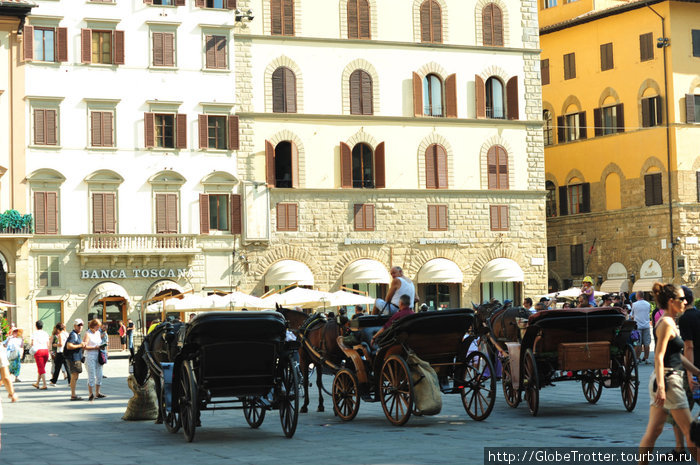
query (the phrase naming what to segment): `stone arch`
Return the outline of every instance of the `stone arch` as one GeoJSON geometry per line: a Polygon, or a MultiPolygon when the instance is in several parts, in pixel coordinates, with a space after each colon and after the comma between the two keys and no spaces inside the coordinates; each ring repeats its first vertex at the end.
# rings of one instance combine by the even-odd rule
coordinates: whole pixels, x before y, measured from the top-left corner
{"type": "Polygon", "coordinates": [[[545,182],[548,181],[552,182],[555,186],[555,187],[559,187],[559,183],[555,175],[554,175],[550,172],[546,172],[545,175],[545,182]]]}
{"type": "MultiPolygon", "coordinates": [[[[342,94],[342,108],[343,114],[350,115],[350,99],[349,80],[352,73],[357,70],[360,69],[368,73],[372,79],[372,91],[373,115],[378,115],[380,106],[379,103],[380,94],[379,89],[379,76],[373,65],[364,59],[356,59],[349,63],[345,68],[342,74],[342,80],[341,84],[342,94]]],[[[347,2],[347,0],[342,1],[347,2]]]]}
{"type": "Polygon", "coordinates": [[[616,104],[620,102],[620,99],[618,94],[612,87],[608,87],[603,90],[603,91],[600,96],[599,99],[598,107],[600,108],[604,106],[604,102],[608,97],[612,97],[615,101],[616,104]]]}
{"type": "Polygon", "coordinates": [[[581,112],[582,106],[580,100],[575,96],[574,95],[570,95],[564,100],[561,111],[561,115],[567,114],[567,108],[572,105],[576,106],[577,108],[577,112],[581,112]]]}
{"type": "Polygon", "coordinates": [[[435,62],[429,62],[419,68],[416,72],[423,80],[428,74],[436,74],[443,82],[447,76],[447,72],[442,66],[435,62]]]}
{"type": "MultiPolygon", "coordinates": [[[[415,42],[420,43],[421,41],[420,12],[420,6],[427,0],[414,0],[413,11],[413,17],[414,39],[415,42]]],[[[449,37],[448,19],[449,17],[445,0],[436,0],[440,6],[442,17],[442,43],[449,43],[448,37],[449,37]]]]}
{"type": "Polygon", "coordinates": [[[505,92],[505,87],[508,81],[511,76],[505,69],[497,65],[491,65],[481,71],[480,76],[483,78],[484,82],[491,77],[498,77],[502,81],[505,92]]]}
{"type": "Polygon", "coordinates": [[[480,151],[480,167],[481,183],[482,189],[488,189],[488,162],[487,158],[489,149],[494,146],[501,146],[506,151],[508,159],[508,174],[509,186],[513,186],[514,176],[514,162],[515,164],[514,150],[509,142],[499,134],[488,138],[482,145],[480,151]]]}
{"type": "Polygon", "coordinates": [[[364,128],[362,128],[347,140],[346,142],[351,149],[358,143],[366,143],[371,146],[373,150],[376,148],[379,143],[376,138],[369,134],[364,131],[364,128]]]}
{"type": "Polygon", "coordinates": [[[616,173],[620,176],[621,180],[625,180],[626,178],[623,171],[617,163],[611,162],[602,170],[600,180],[603,184],[608,175],[612,173],[616,173]]]}
{"type": "Polygon", "coordinates": [[[503,47],[510,47],[510,31],[508,5],[504,1],[500,0],[478,0],[475,6],[475,21],[476,45],[484,46],[483,41],[482,13],[484,8],[490,3],[497,5],[501,9],[503,26],[503,47]]]}
{"type": "Polygon", "coordinates": [[[441,145],[445,150],[447,154],[448,186],[455,186],[454,159],[454,152],[453,148],[447,139],[443,136],[435,132],[432,132],[421,141],[418,147],[417,159],[419,179],[418,177],[419,188],[423,188],[426,184],[425,153],[429,146],[435,144],[441,145]]]}
{"type": "MultiPolygon", "coordinates": [[[[264,35],[271,35],[271,5],[270,7],[271,0],[264,0],[262,5],[263,11],[262,18],[264,35]]],[[[302,0],[294,0],[294,36],[302,36],[302,22],[301,20],[303,16],[301,6],[302,0]]],[[[243,9],[243,7],[239,4],[239,8],[243,9]]]]}
{"type": "Polygon", "coordinates": [[[553,269],[549,268],[548,270],[548,274],[547,281],[551,280],[549,279],[554,279],[558,284],[559,289],[562,290],[563,284],[563,280],[560,275],[560,274],[553,270],[553,269]]]}
{"type": "Polygon", "coordinates": [[[462,270],[463,274],[467,270],[469,266],[463,253],[458,248],[451,248],[447,249],[436,246],[429,248],[420,250],[418,253],[409,258],[410,262],[403,268],[406,276],[415,281],[418,273],[423,266],[424,265],[431,260],[438,258],[443,258],[454,262],[462,270]]]}
{"type": "Polygon", "coordinates": [[[543,100],[542,105],[542,109],[545,110],[549,110],[552,114],[553,118],[555,114],[554,106],[549,102],[543,100]]]}
{"type": "Polygon", "coordinates": [[[584,177],[580,170],[579,170],[575,168],[568,172],[565,178],[565,184],[563,185],[569,185],[569,184],[573,178],[577,178],[581,180],[582,182],[586,182],[584,177]]]}
{"type": "Polygon", "coordinates": [[[338,259],[333,267],[330,280],[334,280],[329,282],[329,290],[339,289],[341,284],[341,278],[346,268],[352,263],[361,259],[372,259],[387,264],[387,269],[391,266],[400,266],[405,269],[404,264],[398,263],[390,263],[390,258],[388,250],[384,248],[359,247],[343,253],[338,259]]]}
{"type": "Polygon", "coordinates": [[[666,173],[666,168],[663,162],[658,158],[654,156],[650,156],[652,157],[647,158],[643,164],[640,171],[640,178],[643,178],[651,168],[655,167],[659,168],[662,173],[666,173]]]}
{"type": "Polygon", "coordinates": [[[290,130],[283,129],[267,139],[275,148],[282,141],[292,141],[296,146],[298,154],[299,185],[299,187],[306,187],[306,167],[305,158],[306,158],[304,145],[300,137],[290,130]]]}
{"type": "MultiPolygon", "coordinates": [[[[347,12],[347,0],[340,0],[339,8],[340,16],[340,39],[348,39],[347,12]]],[[[370,11],[370,32],[372,40],[376,40],[378,32],[377,31],[377,4],[376,0],[368,0],[370,11]]]]}
{"type": "MultiPolygon", "coordinates": [[[[272,75],[277,68],[281,67],[287,67],[295,74],[296,80],[296,93],[297,113],[304,113],[304,85],[303,76],[300,67],[290,58],[284,55],[281,55],[268,64],[265,70],[264,77],[265,101],[265,112],[272,113],[273,104],[272,101],[272,75]]],[[[296,0],[295,7],[300,2],[296,0]]],[[[265,3],[269,5],[270,2],[265,3]]]]}
{"type": "Polygon", "coordinates": [[[282,260],[295,260],[306,264],[314,275],[315,282],[317,277],[323,277],[322,268],[314,256],[302,248],[295,247],[287,244],[275,246],[265,250],[251,265],[249,273],[255,281],[262,283],[264,275],[272,265],[282,260]]]}

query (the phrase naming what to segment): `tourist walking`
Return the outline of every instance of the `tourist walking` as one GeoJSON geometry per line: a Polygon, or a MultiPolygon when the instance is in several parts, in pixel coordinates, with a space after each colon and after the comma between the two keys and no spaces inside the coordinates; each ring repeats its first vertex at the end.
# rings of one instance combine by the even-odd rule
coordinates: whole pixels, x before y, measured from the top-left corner
{"type": "Polygon", "coordinates": [[[49,352],[51,348],[50,343],[50,336],[43,329],[43,322],[40,320],[35,323],[36,330],[32,335],[30,346],[31,346],[30,352],[34,357],[37,368],[37,382],[31,385],[37,389],[47,390],[46,374],[46,367],[49,357],[49,352]],[[40,387],[40,381],[44,385],[40,387]]]}
{"type": "Polygon", "coordinates": [[[631,316],[637,324],[637,328],[640,333],[640,343],[635,347],[636,355],[640,363],[648,363],[650,350],[651,336],[650,312],[651,306],[644,298],[644,293],[639,290],[636,294],[636,301],[632,305],[631,316]],[[640,359],[640,355],[643,348],[644,352],[644,357],[640,359]]]}
{"type": "Polygon", "coordinates": [[[130,355],[133,359],[134,355],[134,322],[129,318],[126,327],[127,346],[130,352],[130,355]]]}
{"type": "Polygon", "coordinates": [[[91,401],[95,398],[104,398],[106,396],[100,392],[102,377],[102,366],[98,360],[100,350],[103,344],[101,325],[100,319],[94,319],[89,322],[88,330],[83,337],[85,356],[85,363],[87,367],[88,377],[88,382],[89,400],[91,401]]]}
{"type": "Polygon", "coordinates": [[[122,351],[126,351],[127,345],[127,328],[122,320],[119,320],[118,325],[118,333],[120,338],[121,348],[122,351]]]}
{"type": "Polygon", "coordinates": [[[68,336],[65,325],[62,323],[58,323],[54,329],[52,337],[52,349],[54,365],[52,376],[50,380],[51,385],[55,385],[58,379],[58,377],[62,369],[65,371],[65,380],[68,377],[69,369],[63,353],[68,336]]]}
{"type": "Polygon", "coordinates": [[[74,325],[72,330],[68,337],[64,351],[64,355],[69,367],[71,395],[71,401],[78,401],[83,399],[76,394],[77,381],[82,370],[83,349],[86,344],[81,339],[80,334],[83,328],[84,324],[83,320],[79,318],[74,320],[74,325]]]}
{"type": "Polygon", "coordinates": [[[6,348],[9,361],[9,372],[15,377],[14,382],[22,382],[19,378],[21,367],[21,361],[23,353],[24,342],[23,341],[23,330],[19,328],[13,328],[10,337],[6,340],[4,344],[6,348]]]}
{"type": "MultiPolygon", "coordinates": [[[[9,367],[10,363],[7,356],[7,350],[4,345],[0,344],[0,379],[4,385],[7,391],[8,395],[12,402],[16,402],[18,398],[13,385],[12,381],[10,377],[9,367]]],[[[2,406],[0,401],[0,423],[2,420],[3,415],[2,412],[2,406]]]]}

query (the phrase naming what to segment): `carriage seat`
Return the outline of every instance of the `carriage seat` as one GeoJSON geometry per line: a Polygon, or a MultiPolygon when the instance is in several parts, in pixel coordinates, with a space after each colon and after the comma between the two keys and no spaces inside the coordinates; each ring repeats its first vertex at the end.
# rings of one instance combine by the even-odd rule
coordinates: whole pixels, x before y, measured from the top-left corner
{"type": "Polygon", "coordinates": [[[184,336],[185,342],[210,343],[229,341],[244,341],[248,340],[260,342],[284,342],[286,337],[286,321],[282,315],[276,312],[271,311],[267,312],[211,312],[202,314],[189,323],[184,336]]]}

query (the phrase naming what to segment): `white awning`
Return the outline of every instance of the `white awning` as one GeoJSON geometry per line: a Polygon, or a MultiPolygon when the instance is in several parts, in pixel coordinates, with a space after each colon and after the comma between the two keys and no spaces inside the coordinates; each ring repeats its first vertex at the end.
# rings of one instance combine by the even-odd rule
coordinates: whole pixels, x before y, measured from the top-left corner
{"type": "Polygon", "coordinates": [[[149,288],[144,298],[146,302],[162,292],[166,290],[173,290],[183,294],[184,290],[180,285],[174,281],[168,279],[164,279],[153,283],[149,288]]]}
{"type": "Polygon", "coordinates": [[[293,260],[282,260],[274,264],[270,267],[265,275],[265,285],[270,286],[281,285],[285,286],[296,283],[299,285],[314,286],[314,277],[308,266],[301,262],[293,260]]]}
{"type": "Polygon", "coordinates": [[[443,258],[437,258],[429,261],[423,265],[418,273],[417,278],[417,283],[463,283],[463,274],[457,265],[453,261],[443,258]]]}
{"type": "Polygon", "coordinates": [[[120,285],[113,282],[103,282],[94,286],[88,295],[88,309],[91,309],[95,303],[107,297],[123,297],[127,303],[127,307],[128,309],[131,305],[130,297],[124,288],[120,285]]]}
{"type": "Polygon", "coordinates": [[[608,279],[602,283],[600,287],[600,291],[606,293],[612,293],[629,292],[629,281],[626,279],[608,279]]]}
{"type": "Polygon", "coordinates": [[[513,260],[505,258],[497,258],[489,262],[482,268],[481,275],[481,282],[524,282],[524,273],[518,264],[513,260]]]}
{"type": "Polygon", "coordinates": [[[389,284],[393,280],[383,264],[375,260],[369,259],[361,259],[353,262],[347,267],[342,276],[342,284],[366,283],[385,284],[389,284]]]}
{"type": "Polygon", "coordinates": [[[632,289],[633,292],[641,291],[644,292],[651,292],[654,282],[664,282],[662,277],[658,277],[656,278],[650,278],[640,279],[635,282],[632,289]]]}

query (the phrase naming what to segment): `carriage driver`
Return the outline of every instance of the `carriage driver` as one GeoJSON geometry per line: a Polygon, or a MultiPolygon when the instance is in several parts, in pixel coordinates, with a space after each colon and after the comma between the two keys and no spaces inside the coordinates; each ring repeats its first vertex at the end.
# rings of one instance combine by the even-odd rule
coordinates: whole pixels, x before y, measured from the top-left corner
{"type": "Polygon", "coordinates": [[[371,341],[371,346],[375,348],[377,337],[381,334],[387,329],[395,322],[409,315],[414,313],[411,307],[411,305],[413,302],[412,298],[406,294],[402,294],[399,299],[399,310],[390,317],[390,318],[377,333],[375,333],[371,341]]]}
{"type": "Polygon", "coordinates": [[[409,307],[412,307],[417,298],[415,291],[415,287],[412,281],[404,277],[402,268],[398,266],[393,266],[390,271],[392,279],[390,286],[385,299],[376,299],[372,314],[376,315],[384,313],[385,311],[389,314],[395,314],[399,309],[399,296],[406,295],[410,298],[409,307]]]}

